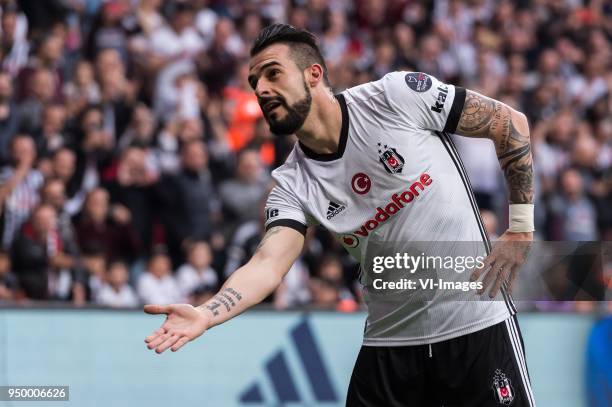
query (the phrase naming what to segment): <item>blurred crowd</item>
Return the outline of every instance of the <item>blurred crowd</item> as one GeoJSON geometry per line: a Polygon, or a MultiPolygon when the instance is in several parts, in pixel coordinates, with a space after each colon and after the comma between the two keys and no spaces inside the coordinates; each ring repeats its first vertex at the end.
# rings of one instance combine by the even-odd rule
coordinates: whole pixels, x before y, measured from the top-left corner
{"type": "MultiPolygon", "coordinates": [[[[421,71],[498,99],[527,114],[530,122],[537,183],[536,227],[539,240],[594,241],[612,238],[611,164],[612,160],[612,3],[602,0],[451,0],[425,1],[395,0],[261,0],[257,1],[171,0],[0,0],[0,240],[0,301],[54,300],[122,307],[185,301],[198,304],[210,297],[236,268],[248,261],[263,235],[263,206],[270,187],[270,171],[282,163],[296,139],[272,137],[247,80],[249,49],[260,28],[277,21],[308,29],[318,36],[335,92],[376,79],[393,70],[421,71]]],[[[309,305],[352,311],[361,300],[357,284],[358,266],[326,231],[310,227],[303,253],[277,291],[267,300],[279,308],[309,305]]],[[[491,141],[456,138],[490,236],[497,236],[507,228],[506,186],[491,141]]]]}

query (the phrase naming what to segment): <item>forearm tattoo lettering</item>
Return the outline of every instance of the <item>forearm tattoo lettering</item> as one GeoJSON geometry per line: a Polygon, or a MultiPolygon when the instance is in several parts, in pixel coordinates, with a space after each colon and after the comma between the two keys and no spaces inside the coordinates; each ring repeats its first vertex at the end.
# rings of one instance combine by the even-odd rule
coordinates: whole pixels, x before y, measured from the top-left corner
{"type": "Polygon", "coordinates": [[[242,299],[242,295],[237,291],[231,287],[227,287],[213,297],[205,306],[205,308],[211,311],[214,317],[219,315],[219,308],[223,305],[227,312],[230,312],[242,299]]]}

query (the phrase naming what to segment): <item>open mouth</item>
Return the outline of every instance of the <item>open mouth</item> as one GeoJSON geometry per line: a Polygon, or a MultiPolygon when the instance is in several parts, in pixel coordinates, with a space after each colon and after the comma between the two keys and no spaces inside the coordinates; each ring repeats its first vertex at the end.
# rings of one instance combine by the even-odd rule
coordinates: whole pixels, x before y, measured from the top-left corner
{"type": "Polygon", "coordinates": [[[278,101],[269,101],[271,102],[267,102],[264,106],[264,109],[267,114],[271,113],[274,110],[278,107],[282,105],[282,103],[278,101]]]}

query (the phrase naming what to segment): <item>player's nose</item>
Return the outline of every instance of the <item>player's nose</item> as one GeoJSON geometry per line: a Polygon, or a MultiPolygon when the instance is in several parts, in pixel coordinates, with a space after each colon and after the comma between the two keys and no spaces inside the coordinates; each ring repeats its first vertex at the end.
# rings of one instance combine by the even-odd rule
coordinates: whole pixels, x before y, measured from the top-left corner
{"type": "Polygon", "coordinates": [[[268,82],[262,79],[260,79],[257,83],[256,90],[255,88],[255,93],[258,98],[264,98],[272,96],[271,87],[270,87],[268,82]]]}

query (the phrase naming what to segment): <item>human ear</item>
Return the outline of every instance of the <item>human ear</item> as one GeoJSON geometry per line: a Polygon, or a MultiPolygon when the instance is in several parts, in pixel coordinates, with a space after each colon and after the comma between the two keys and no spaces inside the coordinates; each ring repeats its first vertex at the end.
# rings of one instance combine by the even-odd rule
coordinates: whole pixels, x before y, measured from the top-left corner
{"type": "Polygon", "coordinates": [[[311,87],[315,87],[318,83],[322,81],[323,77],[323,68],[318,64],[312,64],[307,70],[307,81],[311,87]]]}

